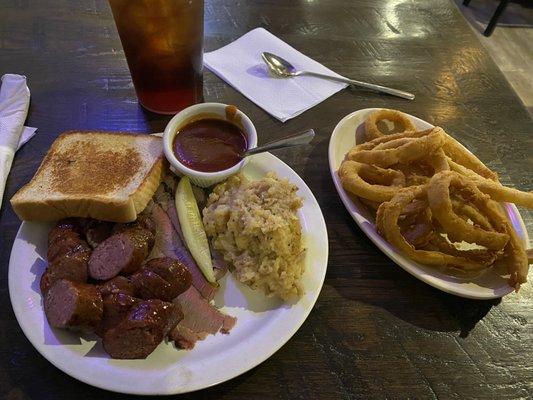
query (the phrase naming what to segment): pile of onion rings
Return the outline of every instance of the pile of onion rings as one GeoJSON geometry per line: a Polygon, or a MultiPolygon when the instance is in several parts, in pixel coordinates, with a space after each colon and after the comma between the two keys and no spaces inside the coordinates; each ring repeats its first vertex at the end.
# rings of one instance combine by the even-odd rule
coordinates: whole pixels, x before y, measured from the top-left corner
{"type": "Polygon", "coordinates": [[[533,193],[505,187],[498,180],[498,175],[439,127],[418,131],[406,115],[398,111],[385,109],[373,112],[365,122],[365,132],[366,142],[357,145],[348,152],[338,172],[341,183],[350,196],[355,196],[371,209],[376,211],[376,224],[379,232],[386,240],[415,261],[427,265],[446,267],[465,272],[482,271],[493,267],[496,261],[504,260],[510,275],[508,284],[518,290],[521,284],[526,283],[529,264],[528,255],[521,241],[498,202],[508,202],[533,209],[533,193]],[[402,125],[403,131],[387,135],[379,130],[378,122],[382,120],[389,120],[402,125]],[[464,251],[465,243],[470,244],[469,249],[464,251]]]}

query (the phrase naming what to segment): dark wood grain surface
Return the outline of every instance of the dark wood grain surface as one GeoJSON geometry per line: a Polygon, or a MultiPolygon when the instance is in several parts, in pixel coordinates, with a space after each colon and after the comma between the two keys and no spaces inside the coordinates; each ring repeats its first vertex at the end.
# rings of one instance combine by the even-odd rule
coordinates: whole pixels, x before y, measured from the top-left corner
{"type": "MultiPolygon", "coordinates": [[[[533,291],[531,282],[517,295],[510,295],[500,301],[474,301],[448,295],[422,283],[389,261],[355,225],[336,193],[327,168],[327,144],[334,125],[346,114],[365,107],[398,108],[446,128],[498,173],[506,184],[531,191],[533,123],[510,87],[451,2],[439,0],[416,1],[410,0],[211,0],[206,2],[206,50],[216,49],[261,25],[299,50],[343,75],[412,91],[418,96],[413,102],[355,90],[342,91],[298,117],[282,125],[207,70],[205,74],[205,100],[235,104],[251,117],[259,130],[259,143],[311,126],[319,135],[311,147],[276,152],[303,178],[316,195],[325,216],[329,234],[330,256],[326,281],[315,308],[299,332],[271,358],[249,372],[226,383],[182,398],[279,398],[283,399],[414,398],[483,398],[506,399],[531,398],[533,387],[533,291]]],[[[87,386],[62,373],[37,353],[22,333],[12,311],[7,287],[8,263],[12,243],[20,223],[7,200],[32,177],[53,139],[62,131],[70,129],[97,129],[160,132],[170,118],[146,113],[137,104],[121,45],[106,0],[0,0],[0,73],[26,74],[32,97],[27,124],[39,128],[38,134],[18,152],[7,185],[0,216],[0,395],[8,399],[101,399],[126,397],[87,386]]],[[[529,213],[522,212],[531,233],[533,221],[529,213]]]]}

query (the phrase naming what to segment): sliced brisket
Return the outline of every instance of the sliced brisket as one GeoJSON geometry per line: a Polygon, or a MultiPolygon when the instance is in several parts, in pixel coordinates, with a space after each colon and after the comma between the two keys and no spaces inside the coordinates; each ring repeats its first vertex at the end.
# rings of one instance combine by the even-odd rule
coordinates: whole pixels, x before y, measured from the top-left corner
{"type": "Polygon", "coordinates": [[[182,348],[189,349],[193,348],[197,340],[202,340],[209,334],[215,334],[219,332],[227,333],[232,329],[236,322],[236,318],[222,313],[218,309],[207,302],[193,286],[184,293],[176,298],[173,302],[180,305],[184,318],[170,333],[170,338],[175,341],[176,345],[182,348]]]}

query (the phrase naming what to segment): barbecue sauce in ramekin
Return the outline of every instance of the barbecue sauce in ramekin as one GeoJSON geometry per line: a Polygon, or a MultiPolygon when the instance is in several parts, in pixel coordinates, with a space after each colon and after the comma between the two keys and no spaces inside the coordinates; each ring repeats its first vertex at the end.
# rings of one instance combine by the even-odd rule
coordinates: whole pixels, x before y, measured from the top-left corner
{"type": "Polygon", "coordinates": [[[238,126],[225,120],[213,118],[205,118],[190,122],[178,130],[173,140],[172,146],[174,155],[182,164],[191,169],[203,172],[215,172],[225,170],[239,163],[242,159],[242,155],[247,149],[248,144],[246,136],[238,126]]]}

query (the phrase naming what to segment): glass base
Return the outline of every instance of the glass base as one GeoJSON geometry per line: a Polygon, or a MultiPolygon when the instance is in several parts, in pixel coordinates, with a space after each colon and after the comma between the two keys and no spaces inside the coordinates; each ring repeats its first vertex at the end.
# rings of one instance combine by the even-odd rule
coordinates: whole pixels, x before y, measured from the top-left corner
{"type": "Polygon", "coordinates": [[[164,115],[174,115],[181,111],[181,108],[180,110],[172,111],[162,111],[153,109],[145,105],[140,101],[139,100],[139,104],[145,109],[153,113],[164,115]]]}

